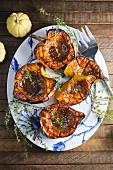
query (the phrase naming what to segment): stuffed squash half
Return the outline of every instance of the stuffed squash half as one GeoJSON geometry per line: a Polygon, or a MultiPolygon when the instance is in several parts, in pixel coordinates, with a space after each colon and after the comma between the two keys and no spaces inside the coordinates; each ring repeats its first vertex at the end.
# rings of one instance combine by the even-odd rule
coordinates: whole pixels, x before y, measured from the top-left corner
{"type": "Polygon", "coordinates": [[[64,103],[56,103],[58,104],[53,104],[46,107],[46,109],[43,109],[40,114],[40,122],[42,129],[49,138],[53,138],[66,137],[70,135],[74,132],[77,127],[79,121],[80,121],[85,117],[84,113],[77,111],[69,107],[64,103]]]}
{"type": "Polygon", "coordinates": [[[74,48],[69,36],[66,32],[62,30],[50,29],[47,33],[45,39],[45,41],[40,41],[42,42],[38,43],[34,51],[34,53],[36,57],[44,66],[53,70],[57,70],[61,68],[66,65],[74,58],[75,54],[74,48]]]}
{"type": "Polygon", "coordinates": [[[47,75],[43,65],[39,63],[33,63],[31,64],[27,64],[21,67],[17,72],[15,76],[14,92],[14,96],[19,99],[25,101],[27,101],[31,103],[35,103],[44,102],[48,100],[53,93],[55,89],[55,87],[54,89],[56,83],[55,79],[49,77],[49,75],[47,75]]]}

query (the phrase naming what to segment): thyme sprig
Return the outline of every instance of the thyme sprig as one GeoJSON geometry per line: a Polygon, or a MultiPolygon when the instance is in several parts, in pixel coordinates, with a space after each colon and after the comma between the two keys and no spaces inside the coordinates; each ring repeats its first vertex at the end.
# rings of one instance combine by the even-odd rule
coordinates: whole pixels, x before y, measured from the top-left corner
{"type": "Polygon", "coordinates": [[[45,106],[45,109],[50,113],[51,119],[52,121],[54,119],[60,127],[61,126],[63,125],[63,122],[59,119],[61,118],[56,117],[53,112],[53,109],[52,108],[48,108],[48,106],[45,106]]]}
{"type": "Polygon", "coordinates": [[[57,72],[57,76],[54,77],[56,81],[57,87],[56,85],[56,89],[60,92],[61,92],[62,82],[61,84],[60,80],[62,76],[62,72],[57,72]]]}
{"type": "Polygon", "coordinates": [[[66,22],[61,21],[61,19],[55,15],[50,15],[52,14],[48,13],[43,7],[39,9],[39,10],[42,15],[51,16],[52,16],[53,20],[56,21],[57,25],[61,25],[66,27],[68,26],[64,23],[66,22]]]}
{"type": "MultiPolygon", "coordinates": [[[[25,144],[29,147],[32,147],[31,143],[27,140],[26,135],[28,134],[23,134],[20,129],[19,120],[20,122],[22,112],[25,110],[30,111],[30,112],[35,109],[36,109],[36,105],[34,104],[32,104],[32,105],[26,102],[21,101],[16,99],[13,96],[12,102],[11,100],[6,110],[6,114],[4,120],[5,118],[5,124],[7,129],[9,129],[8,124],[11,117],[11,111],[12,109],[16,117],[16,121],[17,121],[15,125],[14,123],[14,130],[16,137],[16,139],[19,143],[22,140],[24,143],[25,144]]],[[[42,107],[41,106],[37,106],[37,109],[38,107],[41,111],[42,107]]],[[[27,129],[27,125],[29,122],[26,122],[26,131],[27,129]]],[[[29,121],[29,119],[27,120],[29,121]]]]}
{"type": "Polygon", "coordinates": [[[51,118],[53,121],[54,119],[56,123],[60,126],[64,125],[63,124],[63,123],[60,119],[59,117],[55,117],[55,116],[52,111],[52,109],[46,108],[47,110],[47,112],[48,110],[51,115],[51,118]]]}
{"type": "Polygon", "coordinates": [[[6,113],[4,119],[5,124],[7,129],[9,129],[8,124],[10,120],[11,116],[11,112],[9,106],[8,106],[6,110],[6,113]]]}
{"type": "Polygon", "coordinates": [[[62,26],[66,28],[69,32],[70,33],[68,33],[72,41],[75,51],[78,52],[78,47],[76,41],[76,36],[75,32],[72,32],[66,23],[60,19],[60,18],[55,15],[51,15],[50,13],[48,13],[43,7],[39,9],[39,12],[43,15],[47,16],[51,16],[58,26],[56,29],[57,31],[59,28],[59,26],[62,26]]]}
{"type": "Polygon", "coordinates": [[[18,135],[19,129],[15,123],[14,126],[14,130],[16,137],[17,141],[20,142],[20,136],[18,135]]]}
{"type": "Polygon", "coordinates": [[[35,83],[36,84],[32,77],[32,76],[31,72],[27,69],[26,68],[26,73],[25,78],[29,80],[31,84],[31,85],[35,87],[35,83]]]}
{"type": "Polygon", "coordinates": [[[25,148],[25,152],[24,153],[25,157],[28,157],[28,153],[29,155],[27,148],[28,146],[28,148],[32,148],[32,143],[29,141],[28,140],[24,134],[23,135],[21,131],[18,127],[17,124],[14,124],[14,130],[16,137],[16,139],[20,144],[21,140],[24,144],[25,148]]]}
{"type": "Polygon", "coordinates": [[[113,120],[113,111],[108,110],[108,109],[105,111],[102,106],[106,105],[106,102],[112,102],[113,100],[113,96],[109,96],[109,95],[104,97],[100,94],[104,93],[106,90],[107,89],[102,89],[104,90],[100,90],[96,92],[97,91],[91,92],[91,93],[93,100],[91,104],[91,108],[92,112],[96,114],[102,121],[105,116],[108,120],[109,119],[113,120]]]}
{"type": "MultiPolygon", "coordinates": [[[[32,104],[18,100],[17,99],[13,97],[11,102],[10,102],[8,107],[7,108],[5,118],[5,124],[7,128],[8,129],[9,129],[8,124],[11,117],[11,111],[12,109],[16,117],[16,121],[17,121],[15,125],[14,123],[14,130],[16,137],[16,139],[19,143],[22,140],[28,147],[32,147],[31,143],[28,141],[26,137],[27,133],[27,129],[29,130],[28,128],[29,122],[26,122],[26,130],[25,134],[22,133],[20,129],[20,125],[19,122],[21,119],[21,115],[25,110],[29,112],[31,112],[35,109],[37,108],[37,109],[41,111],[43,109],[47,109],[47,106],[43,103],[44,106],[43,107],[39,105],[37,106],[36,104],[32,104]]],[[[60,125],[61,127],[62,123],[59,118],[55,117],[52,111],[52,109],[48,109],[49,113],[50,111],[51,119],[54,119],[58,124],[59,125],[60,125]]],[[[45,143],[43,143],[43,142],[39,135],[37,135],[36,134],[35,139],[38,139],[41,145],[43,145],[46,150],[47,150],[47,147],[45,143]]],[[[28,117],[27,121],[30,121],[28,117]]],[[[35,133],[34,136],[36,133],[35,131],[35,133]]],[[[33,114],[32,115],[33,117],[33,114]]]]}
{"type": "Polygon", "coordinates": [[[44,144],[42,140],[38,135],[37,138],[41,145],[45,147],[44,148],[47,152],[48,150],[48,148],[45,143],[44,144]]]}

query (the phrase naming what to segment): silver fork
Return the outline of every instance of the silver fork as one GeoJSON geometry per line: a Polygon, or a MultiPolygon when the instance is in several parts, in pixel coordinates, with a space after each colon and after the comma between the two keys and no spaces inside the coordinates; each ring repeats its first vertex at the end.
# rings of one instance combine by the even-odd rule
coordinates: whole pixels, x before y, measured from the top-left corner
{"type": "MultiPolygon", "coordinates": [[[[95,57],[96,54],[98,50],[98,45],[93,35],[87,26],[85,26],[86,32],[82,27],[82,32],[81,32],[78,30],[77,29],[75,33],[77,38],[78,49],[81,54],[87,58],[92,60],[96,62],[97,64],[95,57]]],[[[109,92],[110,95],[113,96],[113,92],[110,86],[107,78],[104,78],[102,81],[102,82],[109,92]]]]}

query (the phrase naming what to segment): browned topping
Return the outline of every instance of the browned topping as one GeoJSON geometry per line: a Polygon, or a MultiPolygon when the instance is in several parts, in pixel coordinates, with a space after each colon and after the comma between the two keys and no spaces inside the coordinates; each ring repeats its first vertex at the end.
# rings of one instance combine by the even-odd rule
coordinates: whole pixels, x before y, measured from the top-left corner
{"type": "Polygon", "coordinates": [[[38,95],[42,95],[44,90],[44,79],[40,76],[33,72],[30,72],[32,81],[32,83],[29,78],[26,78],[26,76],[23,77],[22,82],[23,89],[31,95],[34,96],[38,95]]]}
{"type": "Polygon", "coordinates": [[[43,130],[46,134],[48,137],[52,138],[65,137],[71,135],[75,130],[79,121],[83,119],[85,115],[81,112],[79,112],[69,107],[64,103],[57,103],[59,104],[54,104],[49,106],[45,109],[41,111],[40,116],[40,120],[41,126],[43,130]]]}
{"type": "Polygon", "coordinates": [[[39,63],[31,63],[33,64],[29,64],[25,65],[18,70],[15,77],[14,94],[15,97],[21,100],[27,101],[31,103],[35,103],[44,102],[48,100],[54,91],[55,90],[54,88],[56,83],[55,79],[51,78],[46,78],[48,77],[44,76],[45,73],[43,65],[39,63]]]}
{"type": "Polygon", "coordinates": [[[42,46],[41,42],[37,45],[34,51],[35,55],[37,58],[45,67],[50,68],[54,70],[57,70],[61,68],[65,65],[69,63],[74,57],[75,53],[73,45],[70,40],[70,38],[68,34],[64,31],[60,30],[57,30],[57,31],[53,29],[48,31],[47,35],[48,41],[47,38],[45,42],[42,46]]]}

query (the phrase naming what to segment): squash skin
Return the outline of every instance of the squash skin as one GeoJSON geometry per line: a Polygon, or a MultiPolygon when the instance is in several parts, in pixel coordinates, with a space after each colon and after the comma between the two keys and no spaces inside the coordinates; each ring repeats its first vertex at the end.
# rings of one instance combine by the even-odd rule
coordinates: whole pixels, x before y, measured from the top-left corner
{"type": "Polygon", "coordinates": [[[56,80],[52,78],[49,78],[49,77],[46,73],[42,64],[38,63],[34,63],[30,64],[27,64],[21,67],[17,72],[15,76],[14,92],[13,90],[13,92],[15,97],[18,99],[29,102],[30,103],[38,103],[47,101],[51,96],[54,92],[56,83],[56,80]],[[29,82],[31,81],[26,80],[26,69],[31,73],[33,73],[30,75],[34,76],[33,83],[34,81],[35,85],[31,85],[33,84],[29,82]]]}
{"type": "Polygon", "coordinates": [[[56,90],[54,94],[55,98],[60,102],[64,102],[68,105],[74,105],[79,103],[86,99],[89,94],[90,94],[90,90],[91,86],[95,80],[95,77],[92,75],[85,76],[81,75],[77,75],[79,76],[75,76],[69,80],[64,84],[63,85],[60,90],[61,91],[57,90],[56,90]]]}
{"type": "Polygon", "coordinates": [[[23,37],[29,32],[30,32],[32,25],[32,24],[27,14],[25,14],[21,12],[16,12],[18,13],[13,13],[8,17],[6,22],[7,26],[7,29],[11,35],[12,34],[14,37],[18,38],[19,37],[23,37]]]}
{"type": "Polygon", "coordinates": [[[35,46],[34,54],[36,57],[44,66],[53,70],[57,70],[68,64],[74,58],[75,54],[74,48],[72,43],[71,43],[69,35],[64,31],[62,30],[50,29],[47,33],[45,39],[45,41],[43,42],[38,43],[36,47],[35,46]]]}
{"type": "Polygon", "coordinates": [[[79,112],[69,107],[64,103],[56,103],[58,104],[54,104],[47,106],[47,108],[42,110],[40,113],[40,122],[42,129],[49,138],[57,138],[62,137],[60,138],[66,137],[70,135],[74,132],[77,127],[78,122],[82,120],[85,116],[84,113],[80,112],[79,112]],[[56,121],[59,120],[59,122],[56,121]]]}
{"type": "Polygon", "coordinates": [[[0,41],[0,62],[1,62],[5,59],[6,51],[4,44],[0,41]]]}
{"type": "Polygon", "coordinates": [[[83,75],[87,76],[88,75],[92,75],[96,77],[96,81],[95,82],[99,81],[100,80],[105,78],[105,76],[103,74],[101,69],[100,68],[94,61],[90,60],[87,58],[83,56],[78,56],[68,64],[64,71],[64,73],[66,76],[70,76],[71,77],[75,75],[83,75]]]}

